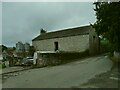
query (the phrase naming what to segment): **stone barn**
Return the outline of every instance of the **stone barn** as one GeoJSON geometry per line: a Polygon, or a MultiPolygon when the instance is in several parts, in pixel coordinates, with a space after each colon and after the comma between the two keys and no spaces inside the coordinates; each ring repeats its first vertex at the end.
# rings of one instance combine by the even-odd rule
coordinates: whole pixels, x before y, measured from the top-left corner
{"type": "Polygon", "coordinates": [[[94,54],[98,53],[99,49],[99,39],[96,33],[95,34],[95,30],[90,26],[89,25],[85,26],[79,27],[64,29],[65,30],[61,30],[50,32],[46,32],[42,33],[38,36],[33,39],[32,41],[32,45],[35,47],[36,51],[55,51],[59,50],[57,51],[70,52],[83,52],[87,50],[89,50],[90,54],[94,54]]]}

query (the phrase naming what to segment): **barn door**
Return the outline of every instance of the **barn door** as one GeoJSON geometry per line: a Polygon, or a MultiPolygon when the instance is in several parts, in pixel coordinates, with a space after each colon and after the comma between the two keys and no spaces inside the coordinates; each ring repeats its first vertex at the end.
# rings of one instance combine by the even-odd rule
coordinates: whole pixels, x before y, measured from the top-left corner
{"type": "Polygon", "coordinates": [[[58,42],[54,42],[55,47],[55,51],[59,50],[58,49],[58,42]]]}

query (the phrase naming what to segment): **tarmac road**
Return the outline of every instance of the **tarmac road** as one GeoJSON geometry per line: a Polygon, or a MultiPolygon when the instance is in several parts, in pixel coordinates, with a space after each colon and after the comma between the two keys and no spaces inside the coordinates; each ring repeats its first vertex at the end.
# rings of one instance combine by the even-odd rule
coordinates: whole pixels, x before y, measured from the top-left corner
{"type": "Polygon", "coordinates": [[[107,56],[99,56],[95,57],[92,57],[81,60],[80,60],[70,63],[63,65],[51,67],[47,67],[43,68],[33,69],[25,71],[20,72],[20,74],[16,76],[8,78],[4,83],[3,81],[3,88],[71,88],[75,86],[79,86],[85,83],[90,79],[96,77],[94,76],[105,72],[106,72],[111,69],[112,65],[112,63],[108,58],[107,56]]]}

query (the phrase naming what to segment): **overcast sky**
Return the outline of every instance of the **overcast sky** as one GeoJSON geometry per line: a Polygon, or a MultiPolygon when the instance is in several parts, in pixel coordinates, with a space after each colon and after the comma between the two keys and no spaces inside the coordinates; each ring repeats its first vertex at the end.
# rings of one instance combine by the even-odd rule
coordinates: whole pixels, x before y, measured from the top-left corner
{"type": "Polygon", "coordinates": [[[2,3],[0,1],[0,46],[2,43],[2,3]]]}
{"type": "Polygon", "coordinates": [[[55,2],[57,3],[49,2],[3,2],[2,5],[2,42],[4,45],[11,46],[15,46],[15,43],[19,41],[22,41],[23,43],[27,42],[31,43],[32,42],[31,40],[38,35],[39,35],[41,27],[48,31],[57,30],[59,30],[65,28],[80,26],[89,24],[90,23],[94,23],[95,21],[95,13],[93,9],[94,6],[92,2],[55,2]]]}

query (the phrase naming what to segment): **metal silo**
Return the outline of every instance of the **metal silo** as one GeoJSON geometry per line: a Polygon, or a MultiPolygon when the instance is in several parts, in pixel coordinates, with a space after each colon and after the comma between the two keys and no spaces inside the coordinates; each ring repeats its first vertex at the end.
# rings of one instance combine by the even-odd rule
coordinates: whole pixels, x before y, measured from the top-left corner
{"type": "Polygon", "coordinates": [[[22,52],[24,52],[25,48],[24,50],[24,44],[22,42],[18,42],[17,44],[16,42],[16,51],[17,53],[22,52]]]}
{"type": "Polygon", "coordinates": [[[29,43],[25,43],[24,45],[25,49],[25,52],[29,52],[30,48],[30,44],[29,43]]]}

